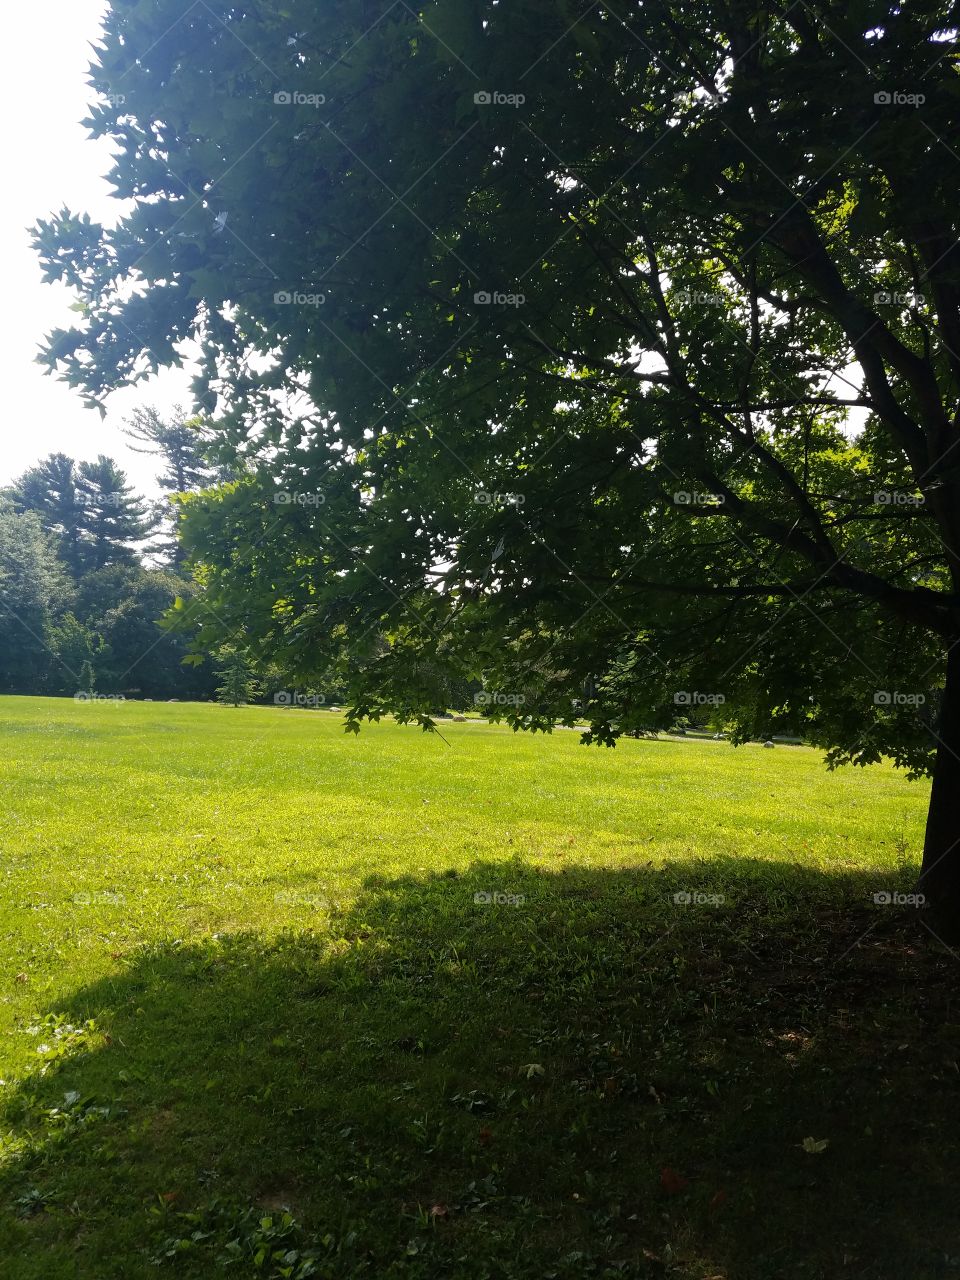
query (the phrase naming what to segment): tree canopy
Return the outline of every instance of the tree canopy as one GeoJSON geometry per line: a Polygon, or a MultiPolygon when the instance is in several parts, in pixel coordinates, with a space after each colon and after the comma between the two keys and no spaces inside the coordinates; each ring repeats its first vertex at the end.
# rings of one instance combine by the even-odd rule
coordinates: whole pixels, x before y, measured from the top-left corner
{"type": "Polygon", "coordinates": [[[68,593],[68,578],[57,556],[54,539],[45,531],[36,513],[17,514],[7,500],[0,498],[0,691],[7,693],[33,689],[39,684],[48,666],[49,650],[47,643],[56,615],[62,609],[68,593]]]}
{"type": "Polygon", "coordinates": [[[161,628],[160,620],[179,601],[182,618],[201,609],[193,582],[166,569],[149,567],[140,560],[154,522],[146,516],[147,502],[132,491],[122,470],[108,457],[81,463],[57,453],[30,468],[0,495],[0,690],[7,693],[73,694],[93,690],[123,695],[199,697],[212,692],[211,673],[201,660],[185,667],[190,634],[174,634],[161,628]]]}
{"type": "Polygon", "coordinates": [[[954,6],[938,3],[601,5],[451,0],[416,8],[388,3],[151,5],[114,0],[93,80],[102,94],[88,123],[118,146],[112,182],[134,206],[110,229],[66,210],[36,228],[45,275],[74,285],[85,309],[80,325],[51,335],[46,360],[93,399],[182,356],[188,338],[203,351],[197,401],[210,413],[237,479],[186,504],[185,535],[213,609],[207,644],[241,626],[253,643],[310,671],[337,661],[353,681],[354,720],[389,709],[428,722],[423,664],[481,673],[509,700],[492,709],[520,727],[545,728],[586,711],[592,738],[605,743],[697,698],[722,700],[738,737],[790,720],[839,761],[871,762],[885,752],[917,772],[936,768],[924,883],[960,913],[960,833],[946,803],[960,781],[960,462],[960,280],[955,131],[959,94],[954,6]]]}
{"type": "Polygon", "coordinates": [[[55,453],[26,471],[7,492],[18,509],[36,512],[46,528],[57,537],[60,555],[74,577],[117,563],[132,563],[135,558],[135,548],[149,536],[155,526],[146,501],[134,493],[124,473],[111,458],[101,455],[94,461],[77,462],[61,453],[55,453]]]}

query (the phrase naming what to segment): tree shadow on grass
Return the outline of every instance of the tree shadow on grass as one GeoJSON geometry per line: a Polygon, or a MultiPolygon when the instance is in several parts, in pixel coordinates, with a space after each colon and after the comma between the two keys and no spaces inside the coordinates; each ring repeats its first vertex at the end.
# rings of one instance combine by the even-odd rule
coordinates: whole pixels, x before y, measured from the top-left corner
{"type": "Polygon", "coordinates": [[[131,953],[109,978],[60,998],[34,1033],[46,1066],[4,1096],[7,1164],[0,1191],[3,1273],[9,1280],[217,1276],[536,1277],[615,1276],[919,1280],[960,1275],[960,1226],[957,1217],[960,1028],[956,1022],[957,959],[896,908],[875,905],[873,893],[910,889],[866,873],[822,874],[790,864],[725,860],[622,871],[548,871],[519,862],[474,865],[468,873],[368,880],[354,903],[277,938],[232,934],[131,953]]]}

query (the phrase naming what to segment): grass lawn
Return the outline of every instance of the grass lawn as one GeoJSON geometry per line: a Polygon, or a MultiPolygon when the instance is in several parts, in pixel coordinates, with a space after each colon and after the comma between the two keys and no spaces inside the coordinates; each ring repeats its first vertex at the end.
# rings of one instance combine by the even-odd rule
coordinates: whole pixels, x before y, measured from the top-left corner
{"type": "Polygon", "coordinates": [[[613,752],[580,747],[575,732],[534,738],[476,722],[443,726],[445,740],[386,723],[347,738],[336,714],[296,710],[0,698],[0,786],[3,802],[0,914],[0,1275],[6,1280],[262,1277],[479,1278],[674,1277],[684,1280],[920,1280],[960,1277],[960,1016],[957,960],[906,912],[873,902],[876,891],[909,892],[918,864],[927,789],[884,767],[827,774],[816,751],[695,741],[625,741],[613,752]]]}

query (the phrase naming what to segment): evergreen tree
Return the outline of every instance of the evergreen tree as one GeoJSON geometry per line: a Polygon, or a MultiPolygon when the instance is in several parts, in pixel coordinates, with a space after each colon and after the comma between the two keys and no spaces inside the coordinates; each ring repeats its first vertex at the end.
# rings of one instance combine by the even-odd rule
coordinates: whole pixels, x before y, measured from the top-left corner
{"type": "Polygon", "coordinates": [[[55,535],[58,541],[59,555],[74,578],[80,576],[85,562],[82,544],[82,498],[78,490],[76,465],[73,459],[62,453],[54,453],[28,470],[15,482],[9,491],[17,509],[36,512],[40,517],[44,527],[55,535]]]}
{"type": "Polygon", "coordinates": [[[133,492],[124,472],[107,456],[101,455],[93,462],[77,462],[62,453],[52,455],[24,473],[10,488],[9,495],[17,509],[36,512],[47,530],[56,535],[60,557],[76,581],[85,574],[111,564],[136,562],[134,546],[147,538],[156,524],[145,500],[133,492]]]}
{"type": "Polygon", "coordinates": [[[94,668],[90,659],[86,659],[83,663],[80,671],[79,692],[88,696],[92,696],[96,689],[96,678],[94,668]]]}
{"type": "Polygon", "coordinates": [[[55,541],[43,528],[36,512],[17,513],[8,503],[0,503],[0,691],[15,693],[41,693],[58,663],[53,636],[55,619],[69,599],[69,584],[55,552],[55,541]]]}
{"type": "Polygon", "coordinates": [[[165,468],[156,478],[160,488],[170,493],[193,491],[205,488],[216,480],[218,474],[205,457],[206,435],[199,417],[187,418],[183,409],[177,405],[170,421],[164,421],[154,407],[139,408],[126,420],[125,435],[146,447],[130,446],[134,452],[156,456],[162,459],[165,468]]]}
{"type": "MultiPolygon", "coordinates": [[[[124,434],[144,447],[131,446],[133,451],[157,457],[162,460],[163,469],[156,477],[158,486],[168,495],[202,490],[221,478],[217,468],[211,465],[205,454],[208,440],[200,417],[187,418],[183,409],[177,405],[170,421],[165,421],[154,407],[139,408],[127,421],[124,434]]],[[[177,570],[182,568],[186,557],[176,533],[176,511],[169,496],[156,506],[164,536],[152,548],[169,566],[177,570]]]]}
{"type": "Polygon", "coordinates": [[[107,456],[100,454],[95,462],[83,462],[79,464],[77,484],[81,507],[84,567],[95,571],[111,564],[135,561],[134,545],[145,540],[156,524],[144,499],[134,494],[123,471],[107,456]]]}
{"type": "MultiPolygon", "coordinates": [[[[132,494],[123,472],[106,456],[82,465],[60,453],[32,467],[0,495],[0,692],[71,695],[88,689],[91,670],[101,689],[151,697],[210,697],[214,688],[212,664],[200,658],[185,666],[189,639],[162,626],[162,618],[176,604],[182,616],[199,611],[196,585],[166,569],[146,569],[139,561],[136,544],[148,536],[151,527],[143,500],[132,494]]],[[[181,476],[193,482],[199,473],[187,471],[181,476]]]]}
{"type": "Polygon", "coordinates": [[[220,681],[217,690],[217,698],[222,704],[237,707],[250,701],[257,696],[259,689],[258,682],[254,679],[250,662],[246,655],[234,645],[224,645],[219,650],[217,656],[219,663],[216,673],[220,681]]]}

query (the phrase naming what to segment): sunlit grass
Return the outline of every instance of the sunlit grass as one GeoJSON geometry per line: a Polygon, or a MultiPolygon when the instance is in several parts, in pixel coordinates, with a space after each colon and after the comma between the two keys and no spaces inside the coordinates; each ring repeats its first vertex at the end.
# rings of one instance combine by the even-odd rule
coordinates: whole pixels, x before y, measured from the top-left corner
{"type": "MultiPolygon", "coordinates": [[[[934,1270],[938,1186],[954,1184],[953,1156],[921,1154],[939,1105],[920,1085],[955,1054],[956,1027],[923,998],[902,998],[907,973],[923,971],[945,1002],[957,971],[949,955],[914,956],[893,915],[872,903],[877,889],[909,888],[919,856],[927,790],[885,766],[829,774],[813,749],[627,739],[614,751],[583,748],[570,731],[537,738],[478,723],[443,725],[443,739],[386,722],[349,737],[335,714],[287,709],[0,699],[0,787],[4,796],[0,1069],[7,1117],[0,1245],[10,1277],[122,1277],[219,1274],[232,1233],[253,1258],[270,1232],[311,1251],[318,1276],[719,1275],[733,1280],[836,1275],[846,1248],[871,1278],[891,1249],[931,1251],[910,1276],[953,1275],[934,1270]],[[913,1227],[901,1239],[858,1205],[864,1179],[875,1196],[891,1195],[906,1162],[913,1172],[913,1227]],[[789,1218],[793,1269],[754,1233],[773,1230],[781,1211],[789,1218]],[[259,1216],[288,1204],[299,1225],[260,1230],[259,1216]],[[520,904],[476,904],[479,890],[518,895],[520,904]],[[674,1193],[660,1183],[662,1167],[679,1169],[687,1186],[674,1193]],[[178,1252],[190,1213],[204,1240],[178,1252]],[[806,1136],[831,1140],[822,1154],[803,1152],[806,1136]],[[675,904],[679,891],[706,895],[702,904],[675,904]]],[[[234,1273],[277,1275],[267,1262],[234,1273]]]]}

